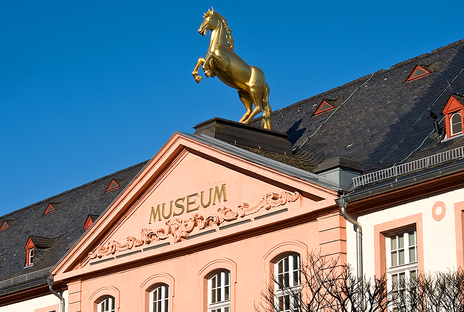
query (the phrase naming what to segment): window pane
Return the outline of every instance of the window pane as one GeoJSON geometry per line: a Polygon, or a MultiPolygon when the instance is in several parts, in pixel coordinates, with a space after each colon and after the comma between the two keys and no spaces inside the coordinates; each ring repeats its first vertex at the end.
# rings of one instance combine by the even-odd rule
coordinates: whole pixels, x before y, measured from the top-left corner
{"type": "Polygon", "coordinates": [[[457,134],[462,132],[462,125],[461,116],[458,112],[457,114],[453,115],[451,119],[452,129],[452,134],[457,134]]]}
{"type": "Polygon", "coordinates": [[[283,259],[283,262],[284,268],[283,268],[286,273],[289,269],[289,261],[288,257],[287,257],[283,259]]]}
{"type": "Polygon", "coordinates": [[[211,299],[212,301],[210,302],[215,303],[217,302],[216,293],[216,289],[212,289],[211,292],[211,299]]]}
{"type": "Polygon", "coordinates": [[[229,300],[229,286],[227,286],[225,287],[224,300],[227,301],[229,300]]]}
{"type": "Polygon", "coordinates": [[[400,261],[398,261],[399,263],[397,264],[401,265],[405,263],[405,255],[404,250],[400,250],[398,253],[398,257],[399,255],[398,260],[400,261]]]}
{"type": "Polygon", "coordinates": [[[396,266],[398,265],[397,258],[397,252],[392,252],[391,255],[391,266],[396,266]]]}
{"type": "Polygon", "coordinates": [[[399,276],[399,285],[402,287],[400,288],[404,288],[406,278],[405,277],[405,273],[400,273],[399,276]]]}
{"type": "Polygon", "coordinates": [[[409,260],[410,264],[412,262],[416,262],[416,249],[417,248],[413,247],[409,249],[409,260]]]}
{"type": "Polygon", "coordinates": [[[299,257],[295,256],[292,256],[293,260],[293,268],[294,270],[299,269],[299,257]]]}
{"type": "Polygon", "coordinates": [[[399,236],[398,237],[398,249],[403,248],[404,248],[404,237],[405,236],[401,235],[399,236]]]}
{"type": "Polygon", "coordinates": [[[392,283],[393,289],[397,289],[398,287],[398,275],[396,274],[394,275],[392,275],[392,283]]]}
{"type": "Polygon", "coordinates": [[[284,282],[283,286],[286,287],[290,286],[289,285],[289,273],[285,273],[284,276],[284,282]]]}
{"type": "Polygon", "coordinates": [[[391,250],[396,250],[397,248],[397,242],[396,237],[397,236],[391,238],[391,250]]]}
{"type": "Polygon", "coordinates": [[[293,274],[293,282],[292,286],[296,286],[300,284],[299,279],[299,271],[294,271],[293,274]]]}
{"type": "Polygon", "coordinates": [[[415,234],[415,232],[410,232],[409,235],[409,246],[413,246],[416,245],[415,234]]]}

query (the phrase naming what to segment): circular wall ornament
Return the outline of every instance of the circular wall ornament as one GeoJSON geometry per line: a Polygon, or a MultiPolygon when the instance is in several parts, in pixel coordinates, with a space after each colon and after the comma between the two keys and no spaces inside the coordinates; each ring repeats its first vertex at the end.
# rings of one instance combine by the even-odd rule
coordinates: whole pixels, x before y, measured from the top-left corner
{"type": "Polygon", "coordinates": [[[437,201],[433,206],[432,211],[432,216],[435,221],[441,221],[444,217],[446,213],[446,210],[445,203],[441,201],[437,201]]]}

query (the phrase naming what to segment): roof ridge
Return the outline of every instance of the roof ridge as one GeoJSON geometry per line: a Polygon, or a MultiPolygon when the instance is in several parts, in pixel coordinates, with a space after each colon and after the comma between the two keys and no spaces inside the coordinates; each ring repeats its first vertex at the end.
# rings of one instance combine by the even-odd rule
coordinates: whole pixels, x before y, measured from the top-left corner
{"type": "Polygon", "coordinates": [[[146,160],[131,166],[112,173],[104,176],[92,181],[86,183],[63,192],[44,199],[35,203],[31,204],[27,206],[13,211],[0,217],[0,220],[6,220],[7,217],[20,211],[31,208],[31,207],[48,201],[52,201],[53,199],[63,195],[67,194],[76,190],[87,186],[91,184],[96,183],[113,175],[115,175],[129,170],[133,168],[141,165],[149,161],[147,160],[146,160]]]}

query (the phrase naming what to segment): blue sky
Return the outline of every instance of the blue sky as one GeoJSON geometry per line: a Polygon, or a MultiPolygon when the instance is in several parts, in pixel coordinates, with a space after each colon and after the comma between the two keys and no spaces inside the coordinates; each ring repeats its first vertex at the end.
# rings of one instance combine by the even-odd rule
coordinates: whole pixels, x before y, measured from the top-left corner
{"type": "Polygon", "coordinates": [[[251,65],[258,66],[264,71],[271,90],[270,105],[276,110],[366,75],[464,38],[463,18],[455,12],[464,12],[464,1],[357,1],[170,1],[18,1],[0,1],[0,207],[0,216],[151,158],[175,131],[192,133],[194,125],[214,117],[238,121],[245,111],[235,90],[225,86],[216,78],[205,79],[197,86],[191,74],[198,58],[205,55],[210,39],[197,33],[204,12],[212,6],[227,19],[235,41],[235,52],[251,65]]]}

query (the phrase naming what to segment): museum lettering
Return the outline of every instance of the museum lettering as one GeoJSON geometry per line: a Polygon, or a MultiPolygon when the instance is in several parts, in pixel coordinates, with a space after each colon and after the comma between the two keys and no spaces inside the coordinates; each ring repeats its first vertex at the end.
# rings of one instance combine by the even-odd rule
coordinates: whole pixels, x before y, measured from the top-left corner
{"type": "Polygon", "coordinates": [[[179,216],[185,213],[189,213],[197,210],[201,207],[206,208],[217,203],[223,202],[227,202],[226,184],[222,184],[220,187],[218,186],[211,188],[207,191],[198,192],[181,197],[174,200],[170,200],[169,204],[165,203],[158,204],[156,207],[152,206],[150,211],[149,224],[153,222],[160,221],[164,219],[168,219],[171,217],[179,216]]]}

